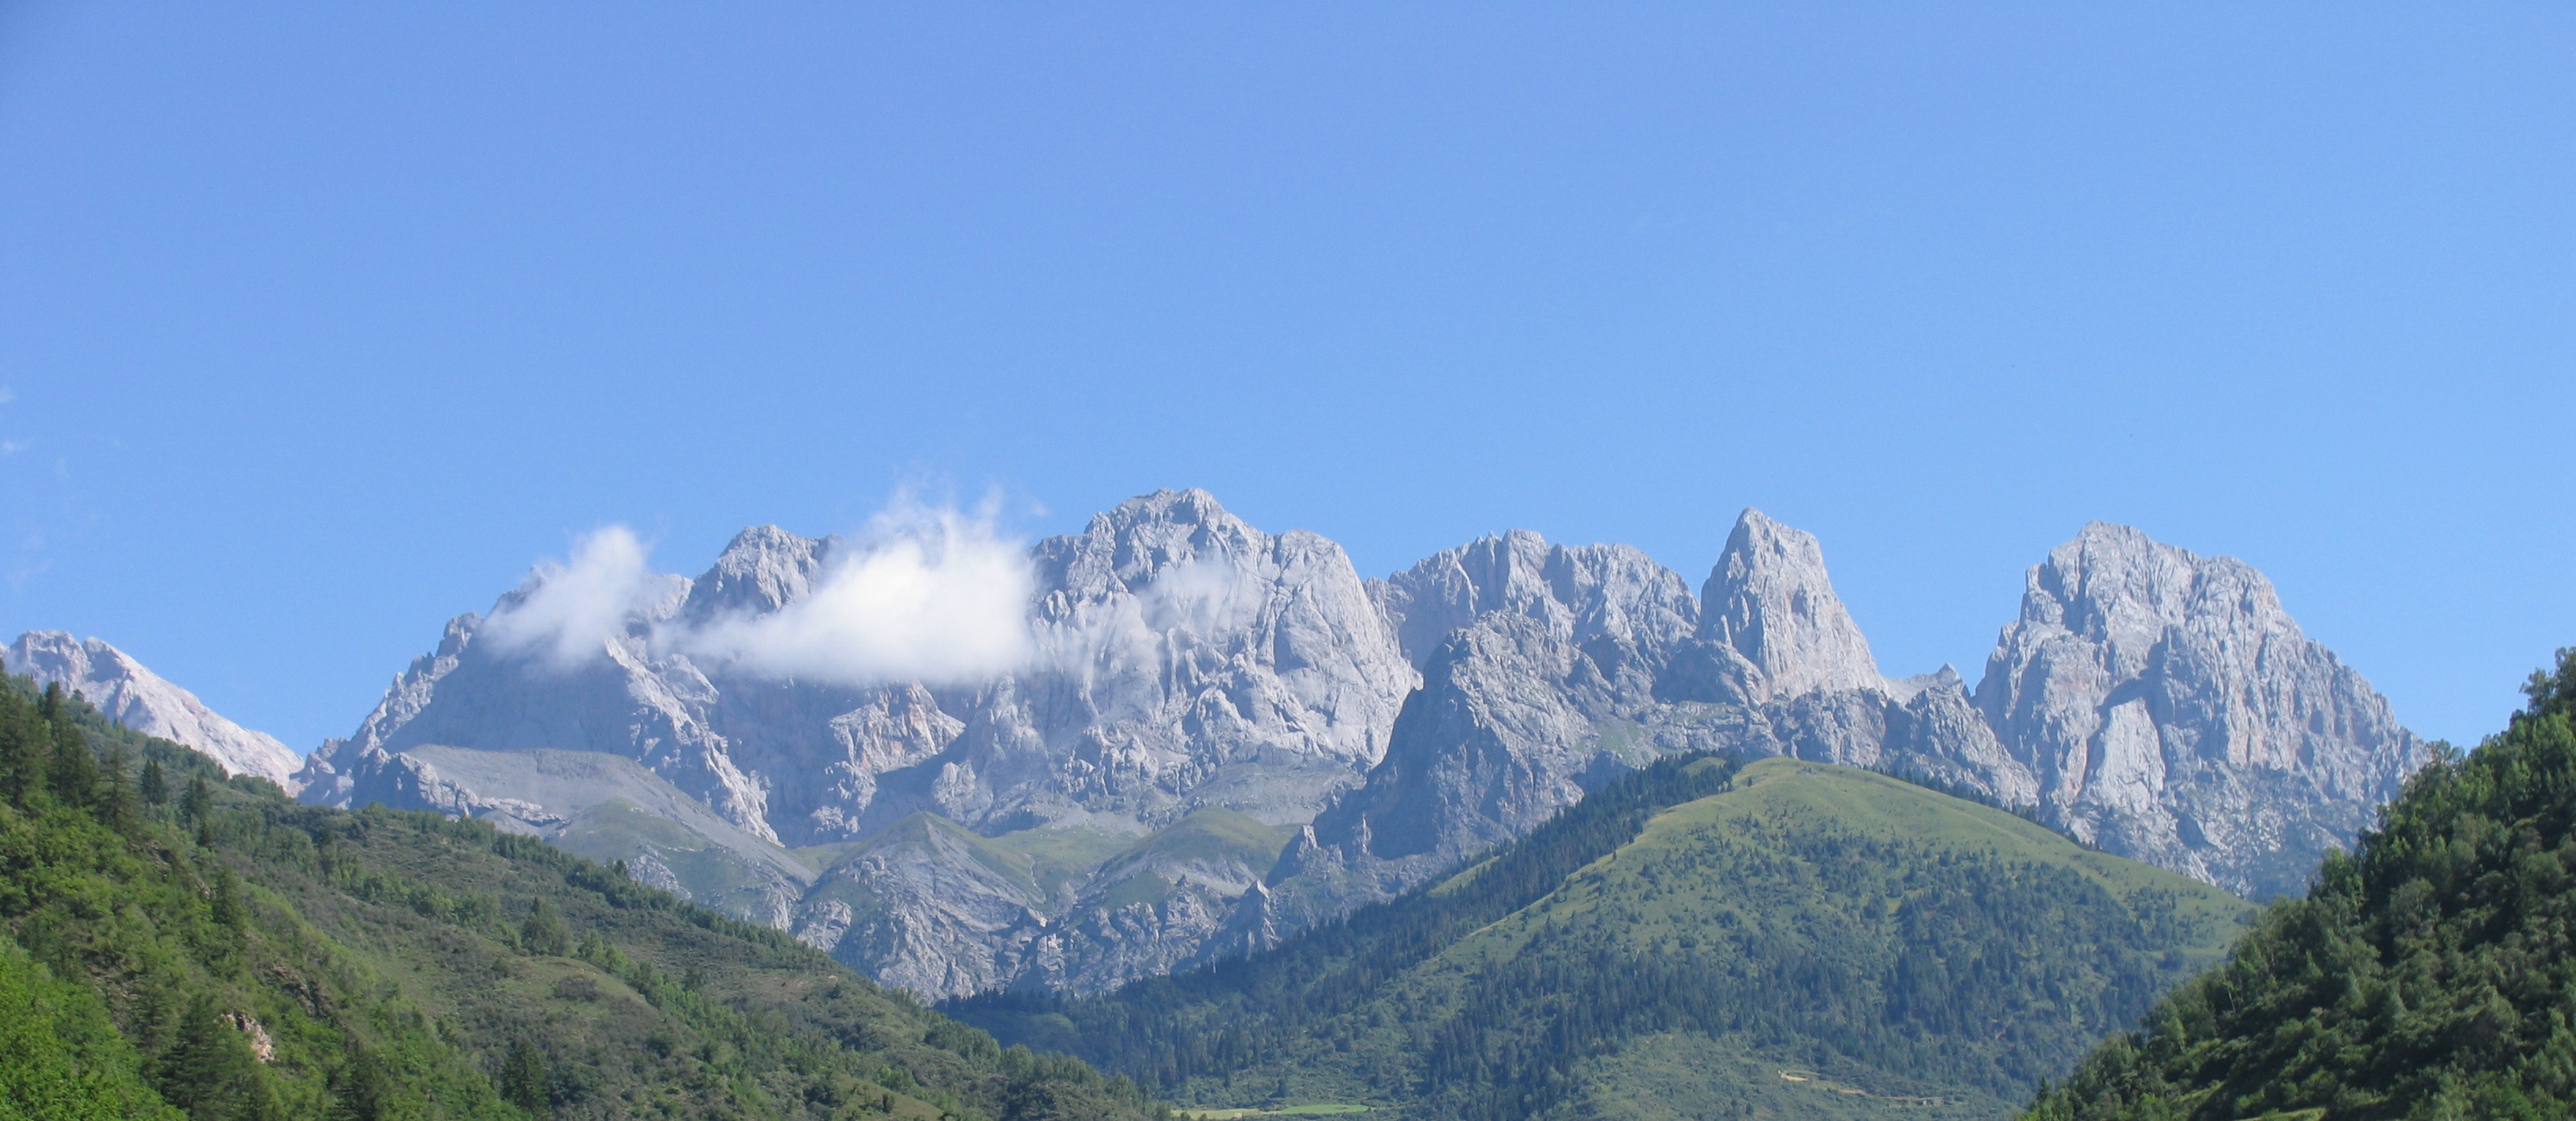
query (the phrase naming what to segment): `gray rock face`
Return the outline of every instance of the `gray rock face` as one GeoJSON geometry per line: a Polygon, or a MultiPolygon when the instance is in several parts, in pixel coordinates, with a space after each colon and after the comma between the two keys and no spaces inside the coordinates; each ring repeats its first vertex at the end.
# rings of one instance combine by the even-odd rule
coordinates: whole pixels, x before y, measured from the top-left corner
{"type": "Polygon", "coordinates": [[[996,988],[1105,991],[1134,978],[1166,973],[1268,943],[1272,935],[1258,927],[1263,873],[1275,863],[1284,831],[1225,809],[1209,808],[1142,839],[1044,829],[987,838],[930,813],[914,815],[870,838],[832,869],[810,895],[798,936],[849,961],[870,963],[879,979],[927,994],[954,996],[996,988]]]}
{"type": "Polygon", "coordinates": [[[1575,595],[1546,608],[1487,589],[1546,584],[1466,575],[1542,568],[1473,567],[1463,558],[1490,543],[1429,560],[1379,593],[1411,652],[1424,649],[1425,689],[1407,705],[1385,759],[1363,787],[1320,816],[1273,872],[1274,907],[1302,922],[1412,885],[1489,845],[1522,834],[1637,758],[1684,749],[1784,755],[1923,775],[2024,808],[2107,849],[2259,898],[2299,890],[2325,850],[2346,844],[2424,759],[2424,748],[2360,676],[2300,633],[2261,574],[2230,558],[2199,558],[2128,528],[2095,523],[2032,571],[2020,621],[2006,627],[1973,698],[1953,669],[1903,680],[1881,677],[1859,630],[1833,591],[1814,538],[1747,510],[1701,592],[1697,613],[1669,608],[1625,645],[1589,646],[1566,621],[1583,613],[1575,595]]]}
{"type": "Polygon", "coordinates": [[[1976,695],[1977,705],[2011,750],[2042,777],[2047,817],[2109,849],[2258,898],[2301,889],[2323,850],[2347,843],[2425,758],[2425,744],[2396,723],[2387,703],[2356,672],[2300,632],[2261,573],[2230,557],[2201,558],[2125,527],[2096,522],[2030,570],[2020,618],[2004,629],[1976,695]]]}
{"type": "Polygon", "coordinates": [[[1300,922],[1400,890],[1473,852],[1526,832],[1610,777],[1653,756],[1657,747],[1632,731],[1635,716],[1653,706],[1652,685],[1670,651],[1694,633],[1698,609],[1682,579],[1632,547],[1555,547],[1533,533],[1518,531],[1438,554],[1371,588],[1407,650],[1423,667],[1425,688],[1409,700],[1392,733],[1387,759],[1371,772],[1367,786],[1317,819],[1273,878],[1283,912],[1300,922]]]}
{"type": "Polygon", "coordinates": [[[103,714],[129,728],[191,747],[217,761],[229,773],[258,775],[291,790],[303,758],[274,737],[241,726],[212,711],[192,693],[165,680],[113,646],[97,638],[82,640],[62,631],[28,631],[0,652],[0,663],[10,673],[28,675],[40,685],[60,683],[66,690],[79,692],[103,714]]]}
{"type": "Polygon", "coordinates": [[[1754,509],[1739,517],[1719,561],[1703,586],[1698,648],[1709,669],[1710,698],[1752,703],[1799,697],[1812,693],[1883,689],[1884,682],[1867,643],[1832,588],[1819,543],[1812,535],[1781,525],[1754,509]]]}
{"type": "Polygon", "coordinates": [[[1525,834],[1609,779],[1666,752],[1708,750],[1797,757],[1923,773],[2026,805],[2035,798],[2037,781],[1994,740],[1954,671],[1896,682],[1884,678],[1832,587],[1816,539],[1748,509],[1695,601],[1680,576],[1625,546],[1551,547],[1535,534],[1517,532],[1437,555],[1373,589],[1426,679],[1399,717],[1384,763],[1292,843],[1271,877],[1270,911],[1292,928],[1413,886],[1494,844],[1525,834]]]}
{"type": "Polygon", "coordinates": [[[342,760],[431,742],[490,750],[575,749],[633,757],[751,833],[791,846],[849,841],[923,810],[990,833],[1060,823],[1143,833],[1213,804],[1276,823],[1303,822],[1378,759],[1400,703],[1417,679],[1340,548],[1312,533],[1262,534],[1227,513],[1202,491],[1150,494],[1097,517],[1083,535],[1041,541],[1030,553],[1038,588],[1030,618],[1039,655],[1024,671],[962,686],[897,683],[863,687],[780,679],[697,662],[656,638],[669,628],[742,612],[771,614],[808,595],[846,543],[760,527],[742,533],[706,574],[632,615],[595,658],[568,668],[542,665],[474,641],[485,620],[460,616],[435,653],[414,663],[352,737],[318,751],[307,775],[319,802],[346,798],[342,760]]]}

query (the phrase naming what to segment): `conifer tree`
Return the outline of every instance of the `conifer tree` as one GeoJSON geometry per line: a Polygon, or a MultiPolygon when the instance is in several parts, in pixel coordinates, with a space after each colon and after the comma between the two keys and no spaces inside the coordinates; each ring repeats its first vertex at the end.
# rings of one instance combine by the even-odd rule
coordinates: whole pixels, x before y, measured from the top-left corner
{"type": "Polygon", "coordinates": [[[195,775],[181,803],[181,813],[184,820],[201,824],[211,806],[211,793],[209,785],[203,775],[195,775]]]}
{"type": "Polygon", "coordinates": [[[12,805],[25,808],[30,791],[37,788],[41,754],[40,744],[46,742],[34,714],[12,691],[0,691],[0,796],[5,796],[12,805]]]}
{"type": "Polygon", "coordinates": [[[547,1084],[547,1074],[542,1056],[525,1037],[513,1040],[504,1062],[500,1085],[503,1098],[533,1116],[544,1117],[551,1114],[547,1084]]]}
{"type": "Polygon", "coordinates": [[[99,789],[99,808],[101,821],[113,828],[124,830],[132,824],[135,814],[135,794],[132,782],[127,751],[121,744],[111,748],[105,760],[103,781],[99,789]]]}
{"type": "Polygon", "coordinates": [[[210,994],[199,994],[191,999],[183,1012],[174,1048],[164,1056],[156,1083],[165,1101],[187,1113],[192,1121],[235,1121],[256,1106],[252,1084],[256,1063],[242,1034],[223,1018],[210,994]]]}
{"type": "Polygon", "coordinates": [[[344,1064],[333,1073],[329,1086],[334,1100],[327,1118],[331,1121],[379,1121],[389,1115],[392,1094],[391,1085],[377,1059],[365,1049],[353,1049],[344,1064]]]}
{"type": "Polygon", "coordinates": [[[158,759],[147,759],[141,775],[140,792],[143,801],[148,805],[156,807],[167,803],[169,794],[165,773],[158,759]]]}
{"type": "Polygon", "coordinates": [[[49,776],[52,791],[57,799],[74,807],[89,808],[95,804],[99,777],[95,757],[79,729],[64,721],[56,721],[52,728],[54,742],[49,776]]]}
{"type": "Polygon", "coordinates": [[[212,915],[218,923],[237,933],[246,931],[248,914],[241,898],[241,888],[232,869],[219,858],[212,858],[212,915]]]}

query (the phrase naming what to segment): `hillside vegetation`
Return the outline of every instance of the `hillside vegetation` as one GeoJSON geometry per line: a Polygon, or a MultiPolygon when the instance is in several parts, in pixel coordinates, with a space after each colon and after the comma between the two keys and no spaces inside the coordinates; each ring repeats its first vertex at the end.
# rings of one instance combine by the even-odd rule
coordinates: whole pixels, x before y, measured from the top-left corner
{"type": "Polygon", "coordinates": [[[718,915],[554,847],[476,822],[376,809],[355,813],[295,804],[264,780],[233,778],[186,748],[114,728],[76,698],[10,678],[0,701],[0,1117],[254,1119],[710,1117],[714,1118],[1125,1119],[1158,1112],[1128,1081],[1103,1079],[1078,1061],[1010,1048],[879,987],[781,934],[718,915]]]}
{"type": "Polygon", "coordinates": [[[2161,1001],[2140,1030],[2109,1042],[2030,1111],[2034,1121],[2219,1121],[2318,1108],[2332,1121],[2564,1118],[2576,1113],[2576,649],[2528,684],[2529,706],[2466,758],[2441,758],[2418,774],[2351,854],[2328,857],[2307,897],[2273,906],[2224,964],[2161,1001]]]}
{"type": "Polygon", "coordinates": [[[1662,761],[1606,787],[1538,831],[1436,885],[1299,937],[1272,951],[1093,999],[998,995],[954,1003],[951,1012],[1011,1040],[1069,1050],[1196,1107],[1362,1102],[1423,1118],[1865,1116],[1900,1107],[1923,1117],[2001,1117],[2105,1035],[2133,1023],[2164,990],[2219,957],[2251,907],[2204,884],[2089,850],[2026,820],[1875,773],[1779,758],[1745,766],[1708,757],[1662,761]]]}

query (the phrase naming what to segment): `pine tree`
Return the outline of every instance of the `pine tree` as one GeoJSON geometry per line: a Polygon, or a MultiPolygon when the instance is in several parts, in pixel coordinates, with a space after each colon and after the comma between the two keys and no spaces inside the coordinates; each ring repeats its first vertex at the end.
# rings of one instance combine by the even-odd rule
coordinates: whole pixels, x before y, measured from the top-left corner
{"type": "Polygon", "coordinates": [[[0,795],[5,795],[12,805],[25,808],[30,792],[38,788],[43,725],[13,691],[0,691],[0,795]]]}
{"type": "Polygon", "coordinates": [[[212,915],[218,923],[237,933],[246,931],[248,912],[241,899],[241,889],[233,870],[219,858],[211,858],[213,884],[212,915]]]}
{"type": "Polygon", "coordinates": [[[240,1033],[224,1020],[210,995],[200,994],[192,998],[183,1012],[174,1048],[164,1056],[155,1081],[163,1099],[188,1114],[192,1121],[234,1121],[251,1095],[246,1093],[256,1062],[240,1033]]]}
{"type": "Polygon", "coordinates": [[[233,1104],[230,1121],[288,1121],[283,1104],[277,1095],[264,1067],[255,1061],[245,1068],[240,1094],[233,1104]]]}
{"type": "Polygon", "coordinates": [[[112,828],[123,830],[131,826],[135,816],[135,797],[126,749],[120,744],[111,748],[105,760],[103,781],[99,789],[99,808],[101,820],[112,828]]]}
{"type": "Polygon", "coordinates": [[[533,1116],[542,1117],[551,1115],[547,1082],[547,1074],[542,1056],[525,1037],[514,1039],[504,1062],[500,1085],[502,1097],[533,1116]]]}
{"type": "Polygon", "coordinates": [[[55,722],[52,728],[54,744],[49,772],[50,785],[56,798],[69,805],[88,809],[96,803],[99,778],[95,756],[80,730],[67,722],[55,722]]]}
{"type": "Polygon", "coordinates": [[[202,823],[211,807],[211,789],[204,776],[200,774],[193,777],[189,787],[181,802],[181,813],[184,820],[197,823],[202,823]]]}
{"type": "Polygon", "coordinates": [[[147,759],[141,776],[140,791],[143,801],[150,806],[159,806],[168,802],[169,792],[165,773],[158,759],[147,759]]]}
{"type": "Polygon", "coordinates": [[[391,1085],[377,1059],[365,1049],[353,1049],[345,1063],[331,1075],[330,1086],[333,1099],[328,1121],[379,1121],[389,1114],[392,1093],[391,1085]]]}

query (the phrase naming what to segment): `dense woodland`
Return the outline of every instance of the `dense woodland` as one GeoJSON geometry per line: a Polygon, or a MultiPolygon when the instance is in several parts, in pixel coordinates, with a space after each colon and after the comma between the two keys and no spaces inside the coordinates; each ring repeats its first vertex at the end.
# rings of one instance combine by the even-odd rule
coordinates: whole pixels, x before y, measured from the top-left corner
{"type": "Polygon", "coordinates": [[[231,778],[199,754],[114,727],[78,699],[13,678],[0,694],[0,1118],[274,1119],[697,1117],[796,1118],[1116,1119],[1162,1112],[1125,1080],[1105,1080],[1077,1061],[999,1047],[988,1035],[918,1007],[777,932],[736,922],[534,841],[427,814],[301,806],[261,779],[231,778]]]}
{"type": "MultiPolygon", "coordinates": [[[[1257,1104],[1265,1098],[1353,1096],[1436,1118],[1499,1119],[1596,1112],[1580,1099],[1613,1058],[1671,1036],[1822,1072],[1885,1096],[1913,1096],[1993,1117],[2078,1060],[2096,1039],[2134,1022],[2158,996],[2216,955],[2246,908],[2219,892],[2080,848],[2027,822],[1884,777],[1838,768],[1809,768],[1866,804],[1849,812],[1729,793],[1739,769],[1732,759],[1668,759],[1616,782],[1456,879],[1356,913],[1269,952],[1180,976],[1141,981],[1103,998],[995,994],[951,1004],[951,1012],[1007,1038],[1066,1049],[1193,1104],[1257,1104]],[[1882,813],[1930,823],[1926,836],[1862,822],[1882,813]]],[[[1767,1069],[1761,1084],[1699,1103],[1720,1116],[1751,1112],[1779,1096],[1779,1078],[1767,1069]]]]}
{"type": "Polygon", "coordinates": [[[2333,1121],[2471,1118],[2505,1121],[2576,1116],[2576,649],[2528,684],[2529,705],[2470,755],[2440,758],[2417,775],[2351,854],[2328,857],[2307,897],[2273,906],[2224,966],[2201,976],[2157,1006],[2141,1028],[2106,1045],[2030,1112],[2034,1121],[2227,1121],[2269,1113],[2320,1109],[2333,1121]]]}

